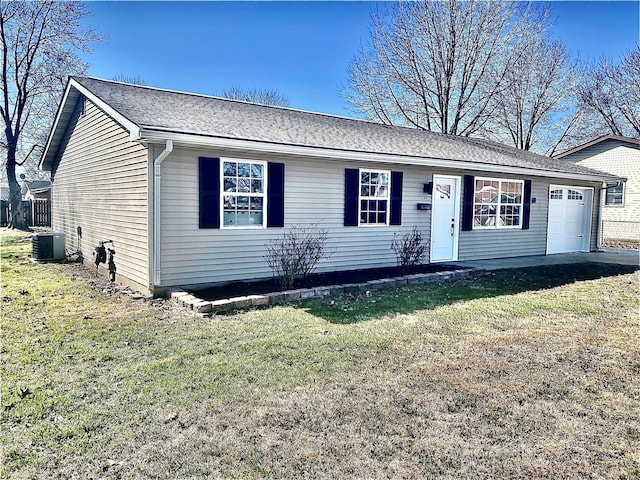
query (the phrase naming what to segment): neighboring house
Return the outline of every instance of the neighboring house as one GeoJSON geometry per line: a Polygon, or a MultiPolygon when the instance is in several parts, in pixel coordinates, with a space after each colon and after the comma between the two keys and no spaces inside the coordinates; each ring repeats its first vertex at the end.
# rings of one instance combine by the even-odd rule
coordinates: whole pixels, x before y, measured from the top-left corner
{"type": "MultiPolygon", "coordinates": [[[[23,206],[21,211],[27,225],[40,227],[43,226],[50,226],[50,213],[51,185],[50,181],[24,181],[21,187],[21,198],[23,202],[23,206]]],[[[0,188],[0,227],[4,227],[8,225],[9,221],[9,186],[0,188]]]]}
{"type": "Polygon", "coordinates": [[[394,233],[404,234],[417,225],[429,243],[428,263],[592,250],[598,248],[599,204],[603,182],[616,182],[619,177],[491,142],[332,116],[74,76],[68,83],[39,167],[52,173],[53,230],[65,232],[69,251],[78,247],[89,263],[99,241],[114,241],[118,279],[144,291],[160,293],[169,286],[201,287],[222,282],[267,278],[273,275],[264,258],[266,243],[294,225],[320,225],[328,231],[328,246],[335,253],[318,267],[318,271],[345,270],[396,265],[391,243],[394,233]]]}
{"type": "Polygon", "coordinates": [[[22,199],[26,201],[37,200],[51,200],[51,181],[24,181],[21,188],[22,199]]]}
{"type": "Polygon", "coordinates": [[[555,157],[627,179],[625,181],[608,183],[606,193],[603,197],[601,221],[602,236],[607,239],[640,240],[640,140],[627,137],[612,135],[606,135],[560,154],[555,157]]]}

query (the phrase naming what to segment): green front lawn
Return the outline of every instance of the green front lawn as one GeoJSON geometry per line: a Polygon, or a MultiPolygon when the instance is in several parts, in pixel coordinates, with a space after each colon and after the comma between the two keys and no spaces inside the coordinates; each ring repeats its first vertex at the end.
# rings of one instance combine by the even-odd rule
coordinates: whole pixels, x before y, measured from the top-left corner
{"type": "Polygon", "coordinates": [[[80,265],[30,263],[30,244],[23,234],[2,231],[2,385],[2,453],[0,477],[10,479],[353,478],[640,478],[640,336],[638,272],[626,266],[583,265],[499,272],[441,286],[428,285],[350,297],[314,301],[205,319],[189,315],[162,302],[138,300],[108,288],[80,265]]]}

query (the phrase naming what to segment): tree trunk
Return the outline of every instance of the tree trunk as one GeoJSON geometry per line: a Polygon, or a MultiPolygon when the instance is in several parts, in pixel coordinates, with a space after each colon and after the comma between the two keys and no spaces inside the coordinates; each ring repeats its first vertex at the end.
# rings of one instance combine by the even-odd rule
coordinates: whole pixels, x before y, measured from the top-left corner
{"type": "Polygon", "coordinates": [[[16,178],[16,150],[14,145],[10,143],[7,150],[7,159],[6,168],[9,187],[9,203],[10,207],[8,223],[8,227],[23,230],[27,230],[28,228],[26,217],[23,213],[22,208],[22,199],[21,188],[16,178]]]}

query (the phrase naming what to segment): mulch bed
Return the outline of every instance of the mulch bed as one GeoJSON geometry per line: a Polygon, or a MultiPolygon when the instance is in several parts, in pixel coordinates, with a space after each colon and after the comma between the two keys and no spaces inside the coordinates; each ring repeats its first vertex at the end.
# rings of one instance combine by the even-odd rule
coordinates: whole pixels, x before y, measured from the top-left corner
{"type": "MultiPolygon", "coordinates": [[[[461,267],[447,264],[426,264],[409,267],[388,267],[320,273],[313,274],[296,281],[294,288],[310,288],[322,286],[337,285],[356,283],[364,283],[368,281],[421,273],[433,273],[461,269],[461,267]]],[[[213,287],[192,292],[199,298],[210,301],[254,294],[263,294],[281,291],[282,289],[276,279],[263,280],[265,281],[247,282],[233,282],[225,285],[213,287]]]]}

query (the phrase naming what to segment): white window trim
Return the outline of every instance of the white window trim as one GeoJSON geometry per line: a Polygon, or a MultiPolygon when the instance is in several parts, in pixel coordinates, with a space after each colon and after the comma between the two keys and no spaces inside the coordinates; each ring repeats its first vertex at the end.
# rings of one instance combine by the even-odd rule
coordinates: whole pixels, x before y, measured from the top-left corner
{"type": "Polygon", "coordinates": [[[268,175],[267,171],[268,163],[269,162],[258,160],[231,158],[220,158],[220,202],[219,206],[220,218],[220,229],[230,230],[265,229],[267,226],[267,189],[268,175]],[[230,193],[225,193],[224,189],[224,161],[228,162],[241,163],[259,164],[263,166],[263,193],[259,194],[251,194],[250,192],[246,194],[231,193],[232,196],[261,196],[263,199],[263,212],[262,225],[236,225],[230,226],[224,225],[224,198],[225,194],[229,197],[230,193]]]}
{"type": "Polygon", "coordinates": [[[358,171],[358,226],[367,228],[384,227],[389,226],[391,205],[391,170],[385,170],[365,168],[359,168],[358,171]],[[361,180],[362,182],[362,172],[364,171],[370,173],[387,174],[389,179],[386,201],[387,200],[386,218],[384,224],[380,223],[361,223],[361,203],[363,199],[385,199],[385,197],[362,197],[361,193],[362,189],[361,180]]]}
{"type": "Polygon", "coordinates": [[[609,188],[605,189],[604,202],[604,206],[608,208],[621,208],[625,206],[625,205],[625,204],[626,182],[621,182],[622,188],[622,202],[620,203],[610,204],[612,203],[607,203],[608,189],[609,188]]]}
{"type": "Polygon", "coordinates": [[[472,228],[473,230],[522,229],[524,209],[524,180],[492,177],[474,177],[473,206],[473,215],[472,228]],[[499,186],[498,199],[501,200],[502,189],[501,191],[502,182],[513,182],[520,183],[522,187],[521,192],[521,203],[503,204],[499,201],[496,205],[496,216],[495,225],[479,226],[475,225],[475,205],[476,207],[475,196],[476,192],[475,187],[477,180],[482,180],[495,182],[495,181],[499,182],[499,186]],[[499,225],[500,211],[500,207],[503,205],[516,206],[520,206],[520,225],[499,225]]]}

